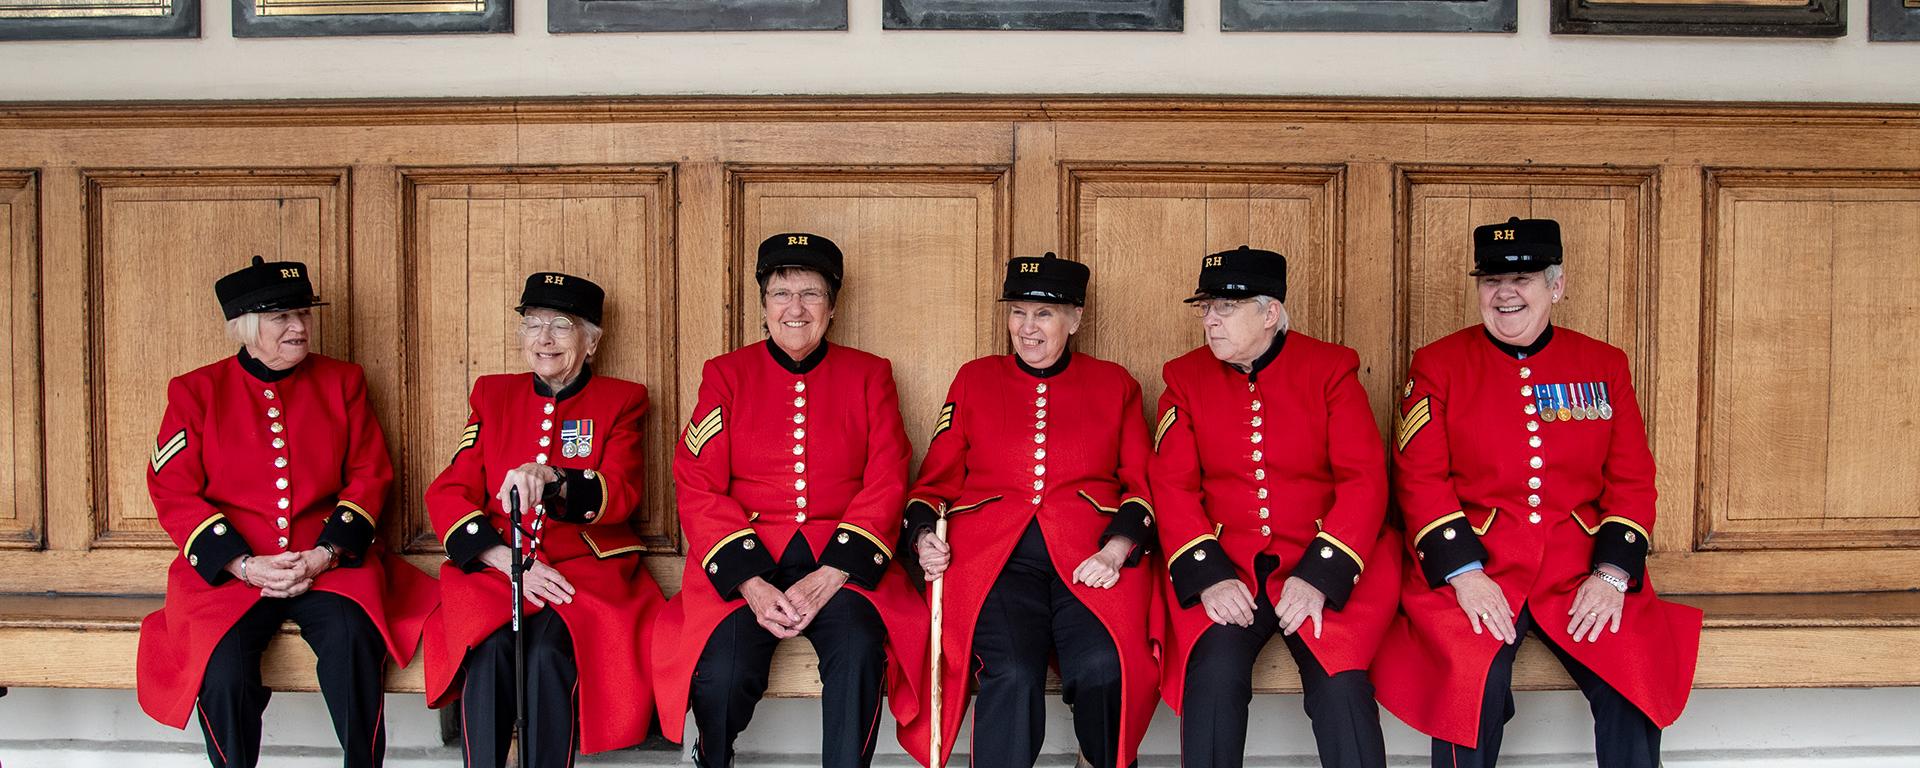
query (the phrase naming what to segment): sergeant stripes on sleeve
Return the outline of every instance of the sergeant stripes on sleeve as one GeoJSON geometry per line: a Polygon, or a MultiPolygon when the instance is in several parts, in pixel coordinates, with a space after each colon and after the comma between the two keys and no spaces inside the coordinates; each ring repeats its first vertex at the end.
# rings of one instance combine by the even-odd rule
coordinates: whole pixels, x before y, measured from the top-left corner
{"type": "Polygon", "coordinates": [[[949,402],[944,405],[936,422],[936,425],[930,438],[937,437],[952,426],[955,410],[955,403],[949,402]]]}
{"type": "Polygon", "coordinates": [[[153,472],[157,474],[162,468],[188,446],[188,438],[186,429],[181,429],[165,442],[156,446],[150,458],[150,464],[153,472]]]}
{"type": "Polygon", "coordinates": [[[1406,413],[1402,415],[1397,424],[1396,451],[1403,452],[1413,437],[1431,421],[1430,398],[1422,398],[1411,407],[1406,413]]]}
{"type": "Polygon", "coordinates": [[[1156,427],[1153,442],[1153,448],[1156,454],[1167,431],[1177,422],[1178,415],[1177,407],[1169,407],[1161,417],[1156,427]]]}
{"type": "Polygon", "coordinates": [[[721,406],[716,406],[696,423],[690,423],[683,440],[688,451],[697,458],[706,444],[724,429],[724,420],[721,406]]]}

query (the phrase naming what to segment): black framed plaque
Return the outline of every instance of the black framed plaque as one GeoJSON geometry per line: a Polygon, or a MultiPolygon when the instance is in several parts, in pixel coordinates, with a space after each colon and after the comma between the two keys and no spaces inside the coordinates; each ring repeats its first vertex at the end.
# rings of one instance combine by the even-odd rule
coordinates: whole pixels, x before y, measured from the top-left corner
{"type": "Polygon", "coordinates": [[[1482,32],[1511,33],[1517,30],[1517,0],[1221,0],[1222,31],[1435,32],[1482,32]]]}
{"type": "Polygon", "coordinates": [[[54,40],[128,38],[196,38],[200,37],[200,0],[0,0],[0,40],[54,40]]]}
{"type": "Polygon", "coordinates": [[[1869,40],[1874,41],[1920,41],[1920,0],[1870,0],[1869,13],[1869,40]]]}
{"type": "Polygon", "coordinates": [[[883,0],[883,28],[893,30],[1045,30],[1068,31],[1179,31],[1183,29],[1184,0],[883,0]]]}
{"type": "Polygon", "coordinates": [[[233,0],[233,34],[238,38],[376,35],[417,35],[455,33],[503,33],[512,31],[512,0],[233,0]]]}
{"type": "Polygon", "coordinates": [[[1846,35],[1845,0],[1697,0],[1693,2],[1649,3],[1642,0],[1552,0],[1552,34],[1562,34],[1819,38],[1846,35]]]}
{"type": "Polygon", "coordinates": [[[847,0],[548,0],[549,33],[733,31],[834,31],[847,29],[847,0]]]}

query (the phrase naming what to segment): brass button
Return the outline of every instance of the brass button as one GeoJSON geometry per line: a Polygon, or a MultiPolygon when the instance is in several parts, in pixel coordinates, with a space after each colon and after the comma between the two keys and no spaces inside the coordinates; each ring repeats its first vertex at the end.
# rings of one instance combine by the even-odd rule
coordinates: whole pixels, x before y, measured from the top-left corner
{"type": "Polygon", "coordinates": [[[1532,512],[1529,516],[1529,522],[1535,524],[1541,523],[1542,517],[1538,512],[1532,512]]]}
{"type": "Polygon", "coordinates": [[[801,413],[796,413],[793,417],[793,422],[797,425],[805,423],[805,415],[801,413]]]}
{"type": "Polygon", "coordinates": [[[803,397],[796,397],[793,402],[794,407],[799,408],[806,406],[806,399],[803,397]]]}
{"type": "Polygon", "coordinates": [[[793,389],[796,393],[800,393],[806,391],[806,383],[803,381],[795,381],[793,389]]]}
{"type": "Polygon", "coordinates": [[[1038,408],[1045,408],[1047,405],[1047,398],[1043,396],[1035,399],[1035,406],[1038,408]]]}
{"type": "Polygon", "coordinates": [[[804,512],[800,513],[797,513],[794,518],[796,522],[800,523],[804,523],[807,518],[806,514],[804,512]]]}
{"type": "Polygon", "coordinates": [[[1531,468],[1538,469],[1543,466],[1543,462],[1542,458],[1538,456],[1534,456],[1529,461],[1529,465],[1531,468]]]}
{"type": "Polygon", "coordinates": [[[1263,452],[1257,449],[1252,452],[1252,461],[1259,462],[1263,460],[1263,452]]]}
{"type": "Polygon", "coordinates": [[[1032,497],[1032,502],[1034,505],[1038,505],[1042,503],[1043,499],[1041,495],[1036,495],[1032,497]]]}
{"type": "Polygon", "coordinates": [[[270,389],[265,389],[262,394],[265,399],[272,400],[276,398],[277,396],[274,390],[270,389]]]}
{"type": "Polygon", "coordinates": [[[353,516],[352,511],[342,512],[339,520],[343,523],[348,523],[352,522],[353,516]]]}
{"type": "Polygon", "coordinates": [[[266,414],[268,418],[278,418],[281,414],[281,410],[276,407],[271,407],[267,410],[266,414]]]}
{"type": "Polygon", "coordinates": [[[270,424],[270,432],[277,434],[284,432],[284,427],[280,422],[276,421],[270,424]]]}
{"type": "Polygon", "coordinates": [[[805,490],[807,484],[804,479],[797,479],[794,483],[794,489],[797,491],[805,490]]]}
{"type": "Polygon", "coordinates": [[[1329,546],[1323,546],[1319,552],[1321,559],[1331,559],[1334,554],[1333,548],[1329,546]]]}
{"type": "Polygon", "coordinates": [[[1042,460],[1046,457],[1046,452],[1044,448],[1037,448],[1034,452],[1034,460],[1042,460]]]}
{"type": "Polygon", "coordinates": [[[1045,382],[1037,383],[1035,390],[1037,394],[1045,394],[1048,390],[1048,386],[1045,382]]]}
{"type": "Polygon", "coordinates": [[[548,455],[543,452],[536,455],[535,461],[539,464],[548,464],[548,455]]]}
{"type": "Polygon", "coordinates": [[[808,502],[806,496],[800,496],[795,499],[795,503],[797,507],[803,509],[807,507],[808,502]]]}
{"type": "Polygon", "coordinates": [[[188,559],[191,566],[197,567],[198,561],[197,555],[189,555],[188,559]]]}
{"type": "Polygon", "coordinates": [[[1457,531],[1452,528],[1445,528],[1442,532],[1443,539],[1451,541],[1457,537],[1457,531]]]}
{"type": "Polygon", "coordinates": [[[1045,465],[1035,465],[1033,469],[1034,475],[1039,476],[1044,476],[1045,472],[1045,465]]]}
{"type": "Polygon", "coordinates": [[[1530,378],[1531,372],[1529,367],[1521,367],[1519,370],[1519,374],[1522,379],[1530,378]]]}
{"type": "Polygon", "coordinates": [[[277,489],[284,490],[288,488],[289,484],[288,478],[283,477],[276,479],[275,485],[277,489]]]}
{"type": "Polygon", "coordinates": [[[717,564],[709,563],[706,569],[709,574],[717,574],[719,569],[717,564]]]}
{"type": "Polygon", "coordinates": [[[539,440],[538,443],[540,447],[549,447],[551,443],[551,437],[546,435],[542,435],[539,440]]]}
{"type": "Polygon", "coordinates": [[[1535,448],[1541,447],[1542,441],[1538,435],[1531,435],[1528,442],[1530,447],[1535,448]]]}
{"type": "Polygon", "coordinates": [[[276,457],[274,461],[274,466],[277,468],[285,468],[288,464],[288,460],[283,456],[279,457],[276,457]]]}
{"type": "Polygon", "coordinates": [[[1530,432],[1537,432],[1539,428],[1539,423],[1533,420],[1529,420],[1526,425],[1527,430],[1530,432]]]}
{"type": "Polygon", "coordinates": [[[278,528],[283,529],[288,528],[288,519],[284,516],[276,518],[276,524],[278,528]]]}
{"type": "Polygon", "coordinates": [[[1635,543],[1637,540],[1637,536],[1635,532],[1631,531],[1626,531],[1623,536],[1624,540],[1628,543],[1635,543]]]}
{"type": "Polygon", "coordinates": [[[756,548],[756,541],[752,538],[747,538],[742,540],[742,548],[745,550],[752,550],[756,548]]]}
{"type": "Polygon", "coordinates": [[[1204,550],[1195,550],[1193,554],[1193,559],[1196,561],[1204,561],[1206,558],[1206,554],[1204,550]]]}
{"type": "Polygon", "coordinates": [[[550,431],[553,423],[551,419],[543,419],[540,427],[542,431],[550,431]]]}
{"type": "Polygon", "coordinates": [[[1267,489],[1263,487],[1258,489],[1256,494],[1257,498],[1264,500],[1268,497],[1269,493],[1267,489]]]}
{"type": "Polygon", "coordinates": [[[1271,536],[1271,527],[1263,524],[1260,528],[1261,535],[1266,536],[1271,536]]]}
{"type": "Polygon", "coordinates": [[[1532,507],[1538,507],[1541,502],[1541,498],[1536,494],[1528,496],[1527,501],[1528,505],[1532,507]]]}
{"type": "Polygon", "coordinates": [[[1537,477],[1530,477],[1528,481],[1528,487],[1531,489],[1537,489],[1541,487],[1541,478],[1537,477]]]}
{"type": "Polygon", "coordinates": [[[1044,486],[1044,482],[1041,480],[1035,480],[1033,483],[1033,489],[1036,491],[1042,490],[1044,486]]]}
{"type": "Polygon", "coordinates": [[[1533,389],[1531,385],[1522,385],[1520,392],[1523,397],[1533,397],[1533,389]]]}
{"type": "Polygon", "coordinates": [[[1251,404],[1251,409],[1256,412],[1262,410],[1262,402],[1258,400],[1254,400],[1251,404]]]}
{"type": "Polygon", "coordinates": [[[555,410],[555,406],[553,402],[548,402],[543,405],[543,414],[552,414],[555,410]]]}
{"type": "Polygon", "coordinates": [[[229,528],[223,523],[216,523],[212,529],[213,533],[217,536],[226,534],[229,528]]]}
{"type": "Polygon", "coordinates": [[[469,522],[466,527],[466,533],[470,535],[477,534],[480,529],[478,522],[469,522]]]}
{"type": "Polygon", "coordinates": [[[286,444],[283,438],[276,437],[271,442],[273,449],[283,449],[286,444]]]}
{"type": "Polygon", "coordinates": [[[796,473],[803,473],[805,470],[805,466],[804,462],[796,462],[793,467],[793,471],[796,473]]]}
{"type": "Polygon", "coordinates": [[[793,438],[796,440],[804,439],[806,433],[805,432],[804,428],[796,428],[793,432],[793,438]]]}
{"type": "Polygon", "coordinates": [[[1531,403],[1524,406],[1523,411],[1525,414],[1531,416],[1536,414],[1537,410],[1535,405],[1531,403]]]}
{"type": "Polygon", "coordinates": [[[883,555],[875,553],[872,558],[875,565],[884,565],[885,559],[883,555]]]}
{"type": "Polygon", "coordinates": [[[797,444],[792,447],[792,455],[799,456],[803,455],[804,451],[803,447],[797,444]]]}
{"type": "Polygon", "coordinates": [[[288,546],[288,538],[283,536],[284,537],[279,537],[277,542],[280,547],[284,548],[288,546]]]}
{"type": "Polygon", "coordinates": [[[1261,443],[1263,439],[1263,434],[1257,431],[1252,433],[1251,438],[1250,437],[1252,443],[1257,444],[1261,443]]]}
{"type": "Polygon", "coordinates": [[[290,508],[290,499],[283,497],[277,500],[277,504],[278,508],[284,510],[290,508]]]}
{"type": "Polygon", "coordinates": [[[1266,477],[1266,471],[1262,468],[1256,468],[1254,475],[1254,479],[1263,481],[1266,477]]]}
{"type": "Polygon", "coordinates": [[[836,537],[836,541],[841,544],[849,544],[851,539],[849,534],[845,532],[841,532],[836,537]]]}
{"type": "Polygon", "coordinates": [[[1263,419],[1257,415],[1252,418],[1250,424],[1254,427],[1261,427],[1263,423],[1263,419]]]}
{"type": "Polygon", "coordinates": [[[1265,507],[1261,507],[1258,511],[1258,517],[1261,519],[1269,519],[1270,515],[1269,509],[1265,507]]]}

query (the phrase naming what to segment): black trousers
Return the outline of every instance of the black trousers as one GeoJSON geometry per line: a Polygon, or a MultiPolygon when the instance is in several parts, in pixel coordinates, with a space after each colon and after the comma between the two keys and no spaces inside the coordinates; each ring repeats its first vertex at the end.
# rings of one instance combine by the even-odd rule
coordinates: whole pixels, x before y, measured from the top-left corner
{"type": "MultiPolygon", "coordinates": [[[[1263,586],[1255,597],[1255,620],[1251,626],[1215,625],[1205,631],[1189,655],[1181,723],[1182,768],[1239,768],[1243,763],[1252,691],[1251,674],[1256,657],[1280,626],[1265,585],[1268,576],[1280,565],[1277,556],[1259,555],[1255,561],[1256,581],[1263,586]]],[[[1283,639],[1298,666],[1303,685],[1305,711],[1309,716],[1322,766],[1329,768],[1384,768],[1386,760],[1384,743],[1372,686],[1364,670],[1352,670],[1329,676],[1297,633],[1283,639]]],[[[1311,631],[1311,621],[1299,631],[1311,631]]]]}
{"type": "Polygon", "coordinates": [[[1074,728],[1083,757],[1094,768],[1116,768],[1119,748],[1123,674],[1118,651],[1102,622],[1072,594],[1053,567],[1037,520],[1030,523],[985,599],[973,638],[973,669],[977,684],[971,764],[977,768],[1032,768],[1042,749],[1045,730],[1045,680],[1050,656],[1057,657],[1063,683],[1063,700],[1072,709],[1074,728]]]}
{"type": "MultiPolygon", "coordinates": [[[[835,594],[802,632],[817,651],[822,688],[822,768],[866,768],[874,755],[886,661],[886,628],[876,608],[863,596],[845,588],[835,594]]],[[[780,640],[757,624],[749,606],[742,606],[721,622],[710,637],[696,665],[688,695],[699,734],[694,756],[699,765],[715,768],[731,766],[734,739],[744,731],[767,688],[772,655],[780,640]]],[[[766,581],[785,590],[818,567],[803,537],[796,535],[766,581]]]]}
{"type": "MultiPolygon", "coordinates": [[[[561,768],[572,765],[577,733],[575,718],[578,671],[569,631],[556,612],[548,608],[524,617],[523,624],[527,678],[527,728],[521,748],[528,753],[528,765],[537,768],[561,768]]],[[[465,768],[499,768],[504,766],[516,716],[513,633],[509,622],[469,652],[465,662],[461,704],[465,768]]]]}
{"type": "Polygon", "coordinates": [[[217,768],[253,768],[258,762],[262,729],[261,719],[272,693],[261,681],[260,663],[266,647],[287,619],[294,621],[317,657],[317,677],[337,737],[344,751],[343,765],[348,768],[379,767],[384,759],[383,676],[386,651],[381,633],[362,608],[350,598],[327,592],[310,591],[293,598],[263,598],[247,611],[217,644],[208,661],[197,706],[210,763],[217,768]]]}
{"type": "MultiPolygon", "coordinates": [[[[1661,730],[1629,700],[1569,654],[1538,629],[1529,607],[1523,606],[1515,622],[1516,635],[1523,640],[1530,631],[1547,644],[1588,700],[1594,719],[1598,768],[1658,768],[1661,730]]],[[[1516,714],[1510,680],[1519,642],[1504,646],[1495,657],[1485,682],[1478,733],[1478,749],[1471,749],[1438,739],[1432,741],[1432,764],[1438,768],[1493,768],[1497,763],[1505,724],[1516,714]]]]}

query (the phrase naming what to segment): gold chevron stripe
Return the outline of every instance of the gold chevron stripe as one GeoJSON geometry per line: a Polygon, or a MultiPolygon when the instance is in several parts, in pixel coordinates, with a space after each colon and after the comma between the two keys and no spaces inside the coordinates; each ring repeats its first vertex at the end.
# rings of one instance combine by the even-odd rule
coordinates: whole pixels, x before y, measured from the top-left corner
{"type": "Polygon", "coordinates": [[[1167,432],[1178,419],[1177,407],[1170,406],[1162,415],[1157,425],[1154,436],[1154,450],[1157,454],[1162,440],[1167,432]]]}
{"type": "Polygon", "coordinates": [[[1397,428],[1397,435],[1396,442],[1398,451],[1403,452],[1413,437],[1431,421],[1430,398],[1422,398],[1400,418],[1397,428]]]}
{"type": "Polygon", "coordinates": [[[188,439],[186,430],[182,429],[165,443],[156,447],[151,455],[150,464],[153,472],[157,474],[162,468],[188,446],[188,439]]]}
{"type": "Polygon", "coordinates": [[[937,437],[945,431],[951,428],[955,412],[955,403],[949,402],[944,405],[936,422],[932,437],[937,437]]]}
{"type": "Polygon", "coordinates": [[[684,438],[684,443],[691,454],[697,458],[707,443],[724,429],[724,421],[722,407],[716,406],[696,424],[690,424],[684,438]]]}

